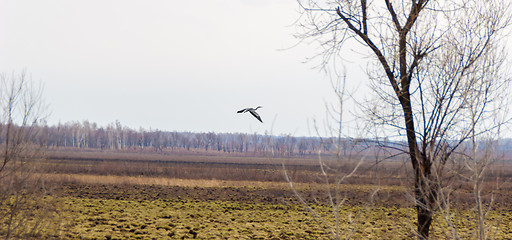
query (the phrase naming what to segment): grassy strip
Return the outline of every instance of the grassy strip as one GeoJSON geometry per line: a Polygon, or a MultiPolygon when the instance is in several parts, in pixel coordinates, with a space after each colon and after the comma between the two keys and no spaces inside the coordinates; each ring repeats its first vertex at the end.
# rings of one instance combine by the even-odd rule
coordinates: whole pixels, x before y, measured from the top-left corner
{"type": "MultiPolygon", "coordinates": [[[[278,182],[246,181],[219,180],[215,179],[183,179],[160,177],[131,176],[101,175],[79,174],[41,174],[46,180],[55,182],[66,183],[97,184],[111,184],[118,185],[122,184],[129,185],[153,185],[170,186],[193,187],[247,187],[269,189],[289,189],[289,183],[285,182],[278,182]]],[[[374,191],[377,187],[381,191],[405,191],[404,186],[382,186],[355,184],[341,184],[340,190],[355,190],[367,192],[374,191]]],[[[325,184],[313,183],[293,183],[299,190],[312,189],[321,189],[325,188],[325,184]]]]}

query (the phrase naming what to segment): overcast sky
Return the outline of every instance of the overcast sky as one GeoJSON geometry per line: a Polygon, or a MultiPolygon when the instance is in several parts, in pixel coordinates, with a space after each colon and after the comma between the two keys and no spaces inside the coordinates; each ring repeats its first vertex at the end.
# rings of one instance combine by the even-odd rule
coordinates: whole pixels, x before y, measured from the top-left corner
{"type": "MultiPolygon", "coordinates": [[[[26,70],[33,80],[42,82],[44,86],[44,98],[49,107],[48,124],[54,124],[87,120],[104,126],[117,120],[125,126],[135,129],[158,129],[166,131],[271,133],[275,135],[316,136],[310,129],[315,118],[322,129],[326,114],[325,104],[336,103],[328,76],[314,68],[314,63],[303,63],[319,49],[303,43],[297,46],[295,22],[299,16],[296,0],[224,0],[220,1],[202,0],[187,1],[165,0],[138,1],[132,0],[0,0],[0,72],[9,74],[26,70]],[[265,123],[260,123],[249,114],[236,114],[238,109],[263,105],[258,111],[265,123]]],[[[366,75],[354,56],[344,55],[351,63],[347,63],[349,90],[358,89],[358,95],[364,94],[366,75]]],[[[348,127],[355,123],[346,118],[348,127]]]]}
{"type": "Polygon", "coordinates": [[[325,115],[324,103],[334,99],[328,78],[311,63],[303,63],[316,50],[305,44],[290,48],[296,44],[294,21],[298,18],[297,5],[294,0],[235,0],[213,1],[206,0],[184,1],[127,1],[123,0],[79,1],[0,0],[0,72],[9,73],[25,69],[32,79],[44,83],[44,98],[50,107],[49,124],[88,120],[104,126],[118,119],[123,125],[136,129],[140,127],[171,131],[272,133],[309,136],[308,123],[315,119],[321,122],[325,115]],[[264,123],[260,123],[248,114],[235,114],[240,108],[263,106],[259,111],[264,123]]]}

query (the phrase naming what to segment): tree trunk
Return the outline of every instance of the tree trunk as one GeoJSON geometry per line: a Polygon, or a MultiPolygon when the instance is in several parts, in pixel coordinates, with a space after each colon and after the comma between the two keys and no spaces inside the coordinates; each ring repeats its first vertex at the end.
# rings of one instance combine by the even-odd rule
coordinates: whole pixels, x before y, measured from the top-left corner
{"type": "Polygon", "coordinates": [[[418,223],[417,227],[418,235],[418,239],[428,239],[429,235],[429,232],[433,217],[433,209],[436,193],[436,189],[431,185],[429,181],[431,177],[431,160],[425,154],[421,153],[417,142],[413,116],[412,111],[412,107],[410,103],[410,93],[407,90],[398,96],[404,113],[405,124],[407,133],[407,138],[409,149],[409,153],[414,173],[415,185],[415,194],[417,217],[418,223]]]}
{"type": "Polygon", "coordinates": [[[417,227],[418,235],[418,239],[428,239],[430,227],[433,219],[433,208],[434,204],[433,200],[436,198],[432,198],[433,194],[435,190],[426,182],[427,177],[423,171],[414,171],[420,173],[415,173],[415,194],[417,217],[418,222],[417,227]]]}

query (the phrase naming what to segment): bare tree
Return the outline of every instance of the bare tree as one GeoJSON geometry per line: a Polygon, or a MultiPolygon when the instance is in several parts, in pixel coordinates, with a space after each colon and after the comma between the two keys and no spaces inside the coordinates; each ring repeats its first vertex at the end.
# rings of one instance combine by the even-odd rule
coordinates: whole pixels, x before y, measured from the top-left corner
{"type": "Polygon", "coordinates": [[[414,178],[414,195],[418,221],[417,234],[420,239],[427,239],[432,222],[445,164],[458,156],[457,149],[471,137],[493,132],[506,121],[502,114],[507,102],[503,101],[508,95],[509,78],[505,74],[505,55],[503,38],[511,18],[509,1],[503,0],[476,1],[472,0],[410,0],[406,1],[390,0],[374,1],[362,0],[358,1],[346,0],[320,2],[315,0],[299,1],[302,11],[298,24],[302,31],[297,36],[302,39],[313,39],[324,49],[316,56],[323,67],[343,53],[344,45],[355,43],[363,47],[363,55],[369,57],[368,75],[376,97],[366,101],[363,106],[371,126],[378,128],[396,129],[397,139],[406,141],[403,150],[409,156],[414,178]]]}
{"type": "Polygon", "coordinates": [[[37,176],[36,171],[39,166],[38,162],[44,157],[44,145],[37,141],[39,133],[43,129],[40,125],[44,119],[42,113],[43,107],[41,99],[41,89],[36,86],[28,79],[24,72],[10,76],[0,75],[1,84],[0,91],[1,120],[0,125],[0,145],[1,149],[0,158],[0,233],[5,239],[14,238],[34,238],[43,229],[47,228],[49,221],[43,221],[48,214],[45,210],[45,189],[41,178],[37,176]]]}

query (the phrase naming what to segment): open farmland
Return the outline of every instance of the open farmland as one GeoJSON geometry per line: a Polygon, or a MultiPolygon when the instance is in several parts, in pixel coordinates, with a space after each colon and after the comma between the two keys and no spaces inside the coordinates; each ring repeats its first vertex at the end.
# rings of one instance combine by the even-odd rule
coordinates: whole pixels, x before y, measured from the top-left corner
{"type": "MultiPolygon", "coordinates": [[[[77,152],[69,151],[50,151],[39,173],[49,183],[56,183],[53,193],[59,201],[59,212],[62,217],[59,238],[110,239],[177,239],[188,238],[211,239],[326,239],[331,236],[329,226],[335,226],[325,185],[318,176],[318,159],[293,158],[281,159],[220,154],[190,153],[139,153],[87,151],[77,152]],[[299,193],[322,218],[318,219],[297,200],[283,174],[283,162],[299,193]]],[[[415,228],[414,215],[407,182],[408,163],[400,161],[390,161],[383,163],[364,163],[356,174],[338,187],[338,193],[347,200],[340,209],[340,232],[356,239],[410,239],[415,228]]],[[[501,189],[495,192],[493,206],[487,221],[491,229],[490,233],[497,239],[512,239],[512,214],[511,209],[512,193],[510,184],[501,184],[501,189]]],[[[461,183],[458,193],[456,215],[459,233],[462,238],[471,238],[476,224],[470,186],[461,183]]],[[[512,171],[507,164],[492,169],[486,186],[491,189],[498,175],[502,178],[510,177],[512,171]]],[[[432,235],[439,239],[444,239],[451,234],[441,216],[437,216],[432,235]]],[[[347,162],[345,167],[348,172],[356,164],[347,162]]]]}

